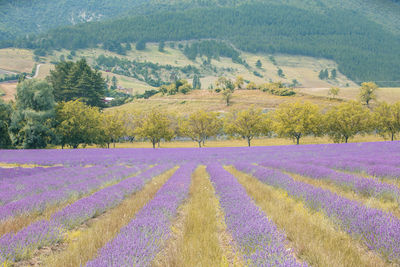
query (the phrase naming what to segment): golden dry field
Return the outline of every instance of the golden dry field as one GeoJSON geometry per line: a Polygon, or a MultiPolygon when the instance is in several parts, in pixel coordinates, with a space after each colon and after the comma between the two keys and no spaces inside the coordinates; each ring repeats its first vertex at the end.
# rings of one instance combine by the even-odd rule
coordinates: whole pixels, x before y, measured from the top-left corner
{"type": "MultiPolygon", "coordinates": [[[[379,101],[384,101],[390,103],[394,103],[400,101],[400,88],[394,88],[386,87],[384,88],[380,88],[377,92],[377,96],[379,101]]],[[[354,100],[358,99],[359,93],[359,87],[350,87],[348,88],[341,88],[339,94],[337,98],[345,100],[354,100]]],[[[329,88],[300,88],[299,91],[304,94],[321,97],[329,97],[328,92],[329,88]]]]}
{"type": "Polygon", "coordinates": [[[12,101],[15,99],[16,91],[17,84],[15,83],[0,83],[0,91],[4,93],[4,95],[0,97],[2,99],[5,101],[12,101]]]}
{"type": "Polygon", "coordinates": [[[195,90],[185,95],[180,94],[169,96],[163,96],[158,94],[148,99],[139,99],[127,104],[118,107],[110,108],[110,110],[115,110],[115,109],[127,111],[144,111],[154,109],[158,109],[181,114],[188,114],[198,110],[225,112],[235,110],[247,108],[252,105],[259,108],[266,109],[273,109],[282,103],[288,103],[300,101],[308,101],[326,107],[334,105],[341,102],[338,100],[331,100],[325,97],[316,96],[301,94],[293,96],[278,96],[256,90],[236,90],[233,94],[231,106],[226,106],[222,98],[222,95],[208,90],[195,90]]]}
{"type": "MultiPolygon", "coordinates": [[[[204,147],[247,147],[247,142],[242,139],[213,139],[206,141],[204,147]]],[[[262,137],[264,138],[256,138],[252,140],[252,146],[280,146],[293,145],[296,143],[290,139],[278,138],[279,137],[268,138],[262,137]]],[[[160,148],[197,148],[198,144],[195,142],[187,140],[185,141],[173,141],[167,142],[160,142],[160,148]]],[[[304,145],[315,144],[330,144],[333,142],[327,137],[320,137],[306,136],[301,139],[300,144],[304,145]]],[[[366,135],[362,136],[358,135],[354,138],[349,140],[349,143],[376,142],[387,141],[378,135],[366,135]]],[[[138,142],[134,142],[118,143],[115,144],[115,148],[152,148],[152,144],[149,142],[138,142]]],[[[87,148],[97,148],[97,146],[87,146],[87,148]]],[[[113,148],[113,145],[110,145],[110,148],[113,148]]],[[[60,147],[54,147],[57,148],[62,148],[60,147]]]]}
{"type": "Polygon", "coordinates": [[[8,49],[0,49],[0,69],[2,69],[15,72],[25,72],[30,73],[35,64],[35,63],[33,59],[33,52],[30,50],[10,48],[6,48],[8,49]]]}

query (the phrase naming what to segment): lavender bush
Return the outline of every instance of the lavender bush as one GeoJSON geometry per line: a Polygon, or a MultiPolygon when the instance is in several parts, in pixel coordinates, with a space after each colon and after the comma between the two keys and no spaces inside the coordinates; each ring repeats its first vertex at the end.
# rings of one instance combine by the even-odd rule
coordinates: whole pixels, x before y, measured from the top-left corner
{"type": "Polygon", "coordinates": [[[0,238],[0,255],[9,260],[14,261],[24,258],[33,250],[45,245],[53,244],[62,239],[66,229],[69,229],[82,223],[97,214],[99,214],[121,202],[126,196],[135,192],[144,186],[146,181],[170,168],[170,165],[159,165],[144,172],[134,177],[126,179],[119,183],[99,191],[92,195],[82,199],[70,205],[53,215],[49,221],[42,220],[34,223],[14,234],[9,233],[0,238]]]}
{"type": "Polygon", "coordinates": [[[306,266],[308,265],[297,262],[291,251],[286,248],[286,237],[283,232],[279,231],[275,224],[267,218],[267,217],[253,202],[244,189],[238,182],[233,175],[223,169],[221,165],[211,164],[206,167],[220,199],[221,207],[223,208],[228,229],[239,246],[249,266],[306,266]]]}
{"type": "Polygon", "coordinates": [[[394,200],[400,203],[400,188],[394,185],[381,182],[375,179],[362,177],[353,174],[343,173],[318,165],[304,164],[288,161],[269,160],[260,164],[264,166],[276,168],[317,179],[323,179],[331,181],[340,186],[351,189],[357,193],[378,198],[394,200]]]}
{"type": "Polygon", "coordinates": [[[175,216],[178,207],[187,196],[189,189],[191,178],[191,174],[196,166],[192,164],[187,164],[178,169],[173,175],[162,187],[157,193],[155,197],[142,208],[131,222],[121,230],[118,236],[101,249],[98,256],[86,265],[88,267],[109,267],[113,266],[117,267],[132,266],[149,266],[161,247],[162,241],[167,239],[170,232],[170,224],[171,218],[175,216]]]}
{"type": "Polygon", "coordinates": [[[103,168],[91,168],[87,170],[86,169],[81,172],[65,172],[57,178],[50,182],[42,179],[29,179],[33,184],[26,183],[24,190],[18,190],[19,194],[14,193],[16,192],[9,187],[9,193],[5,193],[3,199],[7,199],[5,205],[0,206],[0,221],[4,220],[12,216],[28,212],[35,211],[42,212],[49,204],[53,205],[67,200],[74,195],[78,196],[89,193],[89,192],[109,183],[113,183],[125,178],[146,167],[141,165],[137,168],[130,168],[119,166],[113,166],[115,167],[103,168]],[[10,202],[8,200],[14,195],[18,195],[20,199],[16,201],[10,202]],[[27,195],[23,198],[20,194],[27,195]]]}
{"type": "Polygon", "coordinates": [[[264,183],[286,190],[290,196],[301,199],[309,208],[323,212],[335,223],[348,233],[359,239],[370,248],[380,253],[389,260],[400,262],[400,220],[393,215],[377,209],[369,208],[359,203],[340,196],[327,190],[324,190],[305,183],[294,180],[289,176],[280,172],[280,171],[253,165],[249,163],[238,163],[234,166],[240,170],[250,173],[264,183]]]}

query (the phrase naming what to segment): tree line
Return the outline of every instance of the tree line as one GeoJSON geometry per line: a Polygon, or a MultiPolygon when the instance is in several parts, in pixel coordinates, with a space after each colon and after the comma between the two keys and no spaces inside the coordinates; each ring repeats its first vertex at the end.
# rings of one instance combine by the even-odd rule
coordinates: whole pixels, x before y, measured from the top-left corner
{"type": "Polygon", "coordinates": [[[370,101],[375,100],[377,87],[372,83],[365,83],[360,89],[360,98],[364,103],[354,101],[344,102],[327,110],[323,110],[317,105],[308,102],[284,103],[273,111],[264,111],[253,106],[247,109],[226,113],[208,112],[201,110],[188,115],[180,115],[154,109],[147,112],[131,112],[111,109],[104,111],[97,107],[88,105],[79,99],[55,103],[51,85],[43,81],[27,80],[18,85],[16,104],[6,104],[0,100],[0,148],[44,148],[50,145],[59,145],[63,148],[67,146],[73,148],[95,144],[101,147],[109,147],[113,143],[120,142],[149,140],[154,148],[162,141],[170,141],[174,139],[191,139],[201,147],[211,138],[224,137],[243,138],[250,147],[253,139],[262,136],[290,138],[298,145],[304,136],[327,136],[334,142],[347,142],[356,135],[376,133],[393,141],[400,132],[400,102],[394,104],[380,103],[375,105],[373,109],[370,105],[370,101]]]}

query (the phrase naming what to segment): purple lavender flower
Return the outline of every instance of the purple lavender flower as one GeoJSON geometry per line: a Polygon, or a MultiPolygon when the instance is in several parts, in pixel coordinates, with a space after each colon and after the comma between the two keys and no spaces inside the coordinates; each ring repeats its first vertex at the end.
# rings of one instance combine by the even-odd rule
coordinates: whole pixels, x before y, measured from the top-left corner
{"type": "MultiPolygon", "coordinates": [[[[128,168],[120,166],[114,166],[107,168],[99,168],[77,169],[82,171],[77,173],[75,168],[73,172],[66,171],[62,174],[53,178],[55,180],[51,181],[51,176],[46,179],[28,179],[32,183],[26,182],[23,193],[25,197],[21,196],[19,200],[8,202],[4,205],[0,206],[0,221],[7,219],[8,217],[31,211],[43,211],[48,205],[60,203],[67,200],[74,195],[80,196],[98,188],[106,184],[119,181],[136,172],[141,169],[145,168],[145,166],[141,166],[137,168],[128,168]]],[[[6,193],[1,198],[6,199],[7,197],[12,199],[15,194],[15,190],[9,189],[10,193],[6,193]]]]}
{"type": "Polygon", "coordinates": [[[357,175],[339,172],[316,164],[304,164],[291,161],[279,160],[268,160],[261,163],[261,165],[280,169],[317,179],[323,179],[331,181],[338,185],[352,190],[363,195],[370,196],[377,198],[390,199],[400,203],[400,188],[394,185],[381,182],[371,178],[361,177],[357,175]]]}
{"type": "Polygon", "coordinates": [[[308,264],[297,262],[291,251],[286,249],[286,237],[284,233],[280,231],[274,223],[268,219],[266,215],[255,205],[244,189],[238,182],[233,175],[223,169],[221,165],[211,164],[206,167],[220,199],[221,207],[223,208],[228,229],[240,247],[243,254],[249,266],[306,266],[308,264]]]}
{"type": "Polygon", "coordinates": [[[44,220],[33,223],[15,234],[9,233],[0,238],[0,255],[9,260],[18,260],[28,255],[31,251],[44,245],[53,244],[63,238],[62,233],[66,230],[78,225],[89,219],[95,215],[100,214],[121,202],[126,196],[131,194],[142,188],[146,182],[153,177],[166,171],[171,165],[159,165],[148,170],[134,177],[128,178],[117,184],[101,190],[92,195],[82,199],[70,205],[53,215],[49,221],[44,220]]]}
{"type": "Polygon", "coordinates": [[[89,267],[116,266],[120,267],[127,266],[149,266],[151,262],[159,251],[164,240],[168,238],[170,231],[171,218],[176,215],[178,207],[187,196],[189,189],[191,178],[191,174],[196,166],[192,164],[187,164],[178,169],[167,182],[163,185],[154,198],[141,209],[136,216],[126,227],[122,228],[118,236],[103,247],[96,258],[86,264],[89,267]]]}
{"type": "Polygon", "coordinates": [[[390,260],[399,262],[400,258],[400,220],[390,213],[387,213],[377,209],[369,208],[356,201],[353,201],[326,190],[321,189],[305,183],[293,180],[291,177],[276,170],[253,165],[249,163],[236,163],[235,167],[240,170],[250,173],[264,183],[286,190],[290,196],[300,199],[310,208],[315,210],[324,212],[330,219],[348,233],[359,239],[370,248],[380,253],[390,260]]]}

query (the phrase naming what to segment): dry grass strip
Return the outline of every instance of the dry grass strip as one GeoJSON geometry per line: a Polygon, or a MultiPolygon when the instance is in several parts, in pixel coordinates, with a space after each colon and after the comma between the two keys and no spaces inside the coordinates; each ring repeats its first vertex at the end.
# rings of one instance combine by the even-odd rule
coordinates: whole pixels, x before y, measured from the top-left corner
{"type": "Polygon", "coordinates": [[[389,212],[391,212],[396,216],[400,218],[400,208],[399,203],[393,200],[376,198],[356,193],[350,189],[339,186],[328,180],[322,179],[316,179],[291,173],[286,173],[289,175],[295,180],[310,184],[317,187],[327,190],[349,199],[357,201],[364,204],[365,206],[378,209],[389,212]]]}
{"type": "Polygon", "coordinates": [[[326,216],[319,212],[312,212],[304,206],[301,201],[297,201],[289,197],[285,191],[276,189],[263,183],[251,176],[237,170],[230,166],[225,168],[232,173],[245,188],[249,195],[254,199],[257,204],[277,226],[285,232],[292,248],[294,248],[297,257],[313,266],[333,266],[337,267],[342,266],[352,266],[356,267],[363,266],[391,266],[376,254],[372,252],[344,232],[337,229],[326,216]]]}
{"type": "MultiPolygon", "coordinates": [[[[7,233],[15,233],[33,223],[37,221],[44,220],[49,220],[53,214],[80,199],[88,196],[107,187],[114,185],[122,181],[121,179],[120,181],[108,182],[104,184],[100,187],[92,190],[89,193],[81,195],[74,194],[67,200],[61,203],[53,205],[48,205],[42,212],[34,211],[11,217],[3,222],[0,222],[0,237],[7,233]]],[[[123,179],[123,180],[128,178],[133,177],[141,172],[137,172],[123,179]]]]}
{"type": "Polygon", "coordinates": [[[78,198],[74,197],[63,203],[55,205],[50,205],[42,212],[37,212],[37,211],[20,215],[15,216],[8,219],[0,223],[0,237],[7,233],[15,233],[33,223],[40,220],[47,220],[56,212],[64,208],[68,205],[76,201],[80,198],[87,196],[88,195],[84,195],[78,198]]]}
{"type": "Polygon", "coordinates": [[[172,174],[176,171],[176,167],[154,178],[145,185],[143,189],[124,200],[121,204],[98,217],[89,221],[85,227],[69,233],[67,240],[68,244],[66,248],[59,252],[54,253],[44,260],[44,266],[58,266],[69,267],[84,266],[88,261],[96,256],[98,250],[117,235],[122,227],[128,224],[134,217],[137,212],[150,200],[151,200],[164,183],[170,178],[172,174]]]}
{"type": "Polygon", "coordinates": [[[166,243],[164,248],[157,256],[152,265],[160,267],[169,266],[192,267],[197,266],[242,266],[240,257],[236,255],[232,246],[233,242],[232,238],[226,230],[224,216],[220,208],[214,189],[204,166],[199,166],[193,174],[189,198],[180,208],[177,217],[173,223],[172,228],[172,235],[166,243]]]}

